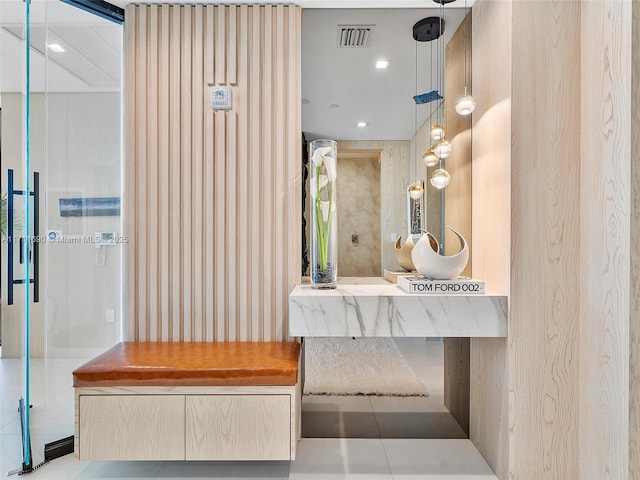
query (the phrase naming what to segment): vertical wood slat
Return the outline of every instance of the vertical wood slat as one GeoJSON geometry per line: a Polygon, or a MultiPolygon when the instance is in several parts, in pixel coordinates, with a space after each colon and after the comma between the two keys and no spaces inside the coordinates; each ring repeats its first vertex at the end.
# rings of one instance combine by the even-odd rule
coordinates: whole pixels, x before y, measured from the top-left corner
{"type": "MultiPolygon", "coordinates": [[[[300,146],[301,118],[296,113],[301,102],[301,74],[299,66],[299,59],[301,59],[301,15],[299,10],[295,11],[289,10],[287,31],[288,33],[286,59],[287,59],[286,78],[287,83],[286,90],[289,94],[287,101],[287,127],[285,131],[285,139],[287,164],[287,197],[285,201],[287,208],[287,238],[294,239],[299,238],[301,226],[295,219],[300,219],[302,214],[301,201],[302,184],[300,154],[300,146]]],[[[295,285],[300,283],[300,270],[294,262],[288,262],[286,289],[288,293],[295,285]]],[[[282,336],[284,340],[288,340],[288,303],[285,303],[285,311],[282,336]]],[[[294,258],[302,258],[301,241],[289,246],[292,250],[294,258]]],[[[291,253],[284,251],[285,257],[291,253]]]]}
{"type": "Polygon", "coordinates": [[[128,55],[130,68],[125,72],[132,96],[124,116],[131,118],[126,147],[128,172],[125,184],[132,201],[125,203],[127,226],[133,242],[128,251],[128,280],[133,287],[126,308],[134,340],[184,341],[283,340],[287,335],[286,318],[288,294],[299,270],[299,200],[299,53],[299,7],[169,6],[130,6],[135,13],[128,16],[128,55]],[[210,111],[208,84],[234,84],[234,107],[232,111],[210,111]]]}
{"type": "MultiPolygon", "coordinates": [[[[238,340],[247,342],[250,338],[250,320],[249,279],[250,275],[248,263],[251,213],[248,204],[248,198],[249,194],[247,184],[252,173],[248,170],[250,138],[248,132],[250,115],[249,106],[249,95],[238,97],[238,159],[247,159],[238,163],[236,189],[238,193],[238,223],[236,227],[236,236],[238,243],[238,269],[237,312],[238,340]]],[[[251,88],[248,84],[248,46],[249,26],[248,19],[249,9],[246,4],[239,7],[237,28],[238,44],[238,77],[233,79],[232,83],[239,81],[242,85],[246,85],[247,91],[251,88]]]]}
{"type": "MultiPolygon", "coordinates": [[[[272,127],[273,123],[272,110],[273,93],[272,86],[272,69],[268,67],[272,65],[273,19],[273,8],[269,5],[264,7],[264,12],[262,65],[268,66],[263,70],[262,111],[263,149],[261,153],[262,167],[261,177],[263,181],[263,206],[273,206],[273,192],[272,188],[273,176],[273,169],[268,167],[267,162],[272,158],[272,127]]],[[[264,287],[262,301],[263,316],[261,340],[266,341],[272,340],[270,324],[269,320],[273,315],[273,302],[272,298],[273,278],[273,232],[267,229],[267,225],[273,225],[273,209],[264,207],[263,239],[264,237],[263,250],[264,266],[262,279],[264,287]]]]}
{"type": "Polygon", "coordinates": [[[226,185],[231,186],[227,190],[226,198],[227,204],[227,211],[225,231],[226,241],[225,267],[226,273],[226,315],[222,320],[227,322],[226,336],[228,341],[234,341],[238,340],[237,307],[237,244],[239,240],[236,233],[236,225],[238,216],[237,207],[237,176],[236,172],[237,162],[237,116],[235,112],[227,112],[226,117],[227,126],[226,133],[226,185]]]}
{"type": "Polygon", "coordinates": [[[205,298],[204,311],[204,341],[213,341],[215,333],[215,314],[214,293],[215,289],[214,268],[215,251],[213,247],[215,226],[214,214],[215,210],[214,193],[214,114],[208,107],[210,98],[208,86],[214,82],[214,19],[215,7],[207,5],[205,12],[205,35],[204,46],[205,78],[206,88],[204,93],[205,99],[205,114],[204,151],[204,203],[203,207],[204,217],[204,260],[205,264],[204,279],[204,294],[205,298]]]}
{"type": "MultiPolygon", "coordinates": [[[[160,270],[160,298],[159,313],[161,325],[160,330],[160,338],[170,339],[170,296],[169,281],[170,261],[163,261],[164,258],[170,259],[169,244],[170,231],[168,213],[170,209],[169,194],[169,138],[170,134],[169,121],[169,94],[160,94],[158,99],[160,107],[159,119],[160,123],[159,135],[160,139],[159,158],[160,167],[159,176],[159,196],[160,206],[158,222],[159,228],[159,244],[158,259],[160,270]]],[[[170,58],[169,53],[169,17],[170,9],[168,5],[162,5],[160,13],[159,40],[160,44],[159,73],[159,92],[169,92],[169,87],[170,58]]]]}
{"type": "Polygon", "coordinates": [[[226,206],[225,149],[226,127],[226,116],[224,112],[217,111],[215,115],[214,130],[214,161],[215,169],[214,173],[215,185],[215,204],[216,208],[214,238],[215,262],[215,273],[214,296],[216,341],[227,341],[227,323],[225,318],[226,306],[225,286],[226,282],[226,231],[225,218],[226,206]]]}
{"type": "Polygon", "coordinates": [[[248,232],[251,244],[249,260],[251,271],[249,286],[251,293],[251,316],[250,339],[261,339],[262,312],[261,308],[264,284],[262,264],[259,260],[263,258],[260,249],[262,239],[263,223],[263,216],[260,211],[262,194],[262,164],[261,160],[262,142],[260,116],[258,112],[262,112],[262,106],[259,86],[260,82],[261,49],[262,41],[262,9],[255,8],[251,10],[251,23],[249,31],[251,40],[250,54],[250,69],[247,87],[250,93],[250,131],[249,138],[251,138],[250,151],[250,195],[251,203],[249,212],[252,219],[248,232]]]}
{"type": "Polygon", "coordinates": [[[205,63],[204,67],[205,75],[205,82],[207,85],[211,85],[215,82],[214,68],[215,64],[214,60],[215,44],[214,40],[215,36],[215,7],[210,5],[205,7],[205,39],[204,43],[205,47],[204,58],[205,63]]]}
{"type": "Polygon", "coordinates": [[[137,41],[136,45],[138,49],[136,63],[136,121],[135,130],[141,134],[141,138],[137,139],[136,146],[136,170],[134,178],[136,179],[135,203],[139,213],[135,227],[136,237],[137,258],[135,260],[137,264],[137,275],[135,286],[137,290],[138,298],[135,318],[138,323],[136,335],[137,340],[145,341],[149,338],[148,325],[148,309],[147,280],[148,276],[147,265],[147,250],[148,240],[146,224],[147,220],[145,213],[147,212],[146,191],[147,171],[146,173],[147,151],[146,127],[147,111],[146,93],[147,75],[147,19],[148,9],[140,11],[137,17],[137,41]]]}
{"type": "Polygon", "coordinates": [[[192,41],[192,120],[193,168],[191,178],[193,229],[194,234],[192,238],[193,246],[193,286],[192,290],[193,318],[192,338],[202,340],[204,331],[203,264],[204,239],[203,218],[203,145],[204,131],[203,127],[204,103],[204,69],[203,46],[203,5],[195,5],[193,18],[192,41]]]}
{"type": "Polygon", "coordinates": [[[215,84],[226,84],[226,51],[227,47],[226,36],[226,13],[227,7],[223,6],[216,6],[215,9],[215,76],[215,84]]]}
{"type": "Polygon", "coordinates": [[[158,61],[158,5],[150,5],[148,11],[147,43],[148,47],[147,68],[148,75],[147,86],[147,137],[148,141],[147,162],[147,187],[144,191],[147,196],[148,213],[145,217],[146,229],[149,251],[148,274],[147,278],[148,286],[148,339],[158,338],[158,331],[159,311],[158,307],[159,295],[158,271],[159,255],[157,244],[159,240],[158,229],[159,212],[158,205],[159,197],[157,160],[158,156],[158,144],[159,140],[158,131],[158,82],[159,78],[158,61]]]}
{"type": "MultiPolygon", "coordinates": [[[[124,26],[124,66],[125,72],[135,72],[125,76],[124,103],[124,154],[127,159],[136,159],[136,147],[137,143],[136,130],[136,100],[135,89],[136,81],[137,45],[136,38],[138,9],[134,6],[128,6],[126,10],[127,20],[124,26]]],[[[135,316],[137,293],[135,288],[137,276],[137,268],[127,268],[125,291],[131,293],[124,296],[125,311],[121,314],[125,328],[125,340],[134,340],[137,336],[138,321],[135,316]]],[[[125,251],[125,265],[130,265],[138,259],[137,244],[137,233],[135,229],[137,222],[137,208],[125,208],[124,213],[124,227],[128,235],[129,242],[125,251]]],[[[125,178],[129,180],[125,183],[124,194],[124,205],[128,206],[137,204],[135,196],[136,188],[136,161],[126,161],[124,168],[125,178]]]]}
{"type": "MultiPolygon", "coordinates": [[[[192,164],[191,112],[192,108],[191,96],[192,92],[190,87],[192,62],[192,14],[193,6],[185,5],[182,10],[182,25],[181,46],[182,50],[181,63],[181,168],[182,185],[181,212],[182,232],[192,232],[191,176],[192,164]]],[[[182,329],[184,341],[192,341],[193,314],[192,295],[192,235],[184,235],[182,254],[182,292],[183,308],[181,313],[182,329]]]]}
{"type": "MultiPolygon", "coordinates": [[[[181,324],[182,308],[181,282],[182,276],[182,251],[183,233],[181,221],[181,194],[182,190],[181,181],[181,80],[180,69],[170,67],[170,86],[169,90],[170,104],[169,116],[170,120],[170,172],[171,177],[170,188],[168,192],[170,209],[169,213],[170,243],[169,257],[170,267],[170,290],[171,294],[170,303],[171,334],[168,340],[183,341],[183,336],[181,324]]],[[[180,39],[181,35],[181,9],[175,6],[171,8],[170,43],[170,66],[180,65],[182,55],[180,39]]]]}
{"type": "MultiPolygon", "coordinates": [[[[286,278],[284,268],[286,254],[283,249],[287,247],[282,239],[281,233],[286,231],[285,217],[284,212],[287,207],[284,202],[286,198],[284,192],[283,177],[287,174],[285,161],[283,166],[285,175],[274,175],[275,216],[274,227],[272,234],[274,245],[274,265],[275,307],[274,312],[275,318],[284,318],[284,291],[286,286],[281,279],[286,278]]],[[[276,5],[275,10],[275,69],[274,100],[273,104],[275,108],[274,117],[274,125],[280,126],[284,125],[284,109],[285,97],[284,70],[285,66],[284,57],[284,5],[276,5]]],[[[274,132],[275,141],[273,145],[274,158],[284,158],[284,129],[279,129],[274,132]]],[[[272,321],[271,326],[271,338],[278,340],[282,338],[282,329],[272,321]]]]}
{"type": "Polygon", "coordinates": [[[227,21],[227,46],[226,50],[227,54],[226,77],[226,83],[230,85],[235,85],[237,82],[237,54],[238,56],[237,47],[238,32],[237,23],[237,7],[234,5],[230,5],[227,9],[228,14],[227,21]]]}

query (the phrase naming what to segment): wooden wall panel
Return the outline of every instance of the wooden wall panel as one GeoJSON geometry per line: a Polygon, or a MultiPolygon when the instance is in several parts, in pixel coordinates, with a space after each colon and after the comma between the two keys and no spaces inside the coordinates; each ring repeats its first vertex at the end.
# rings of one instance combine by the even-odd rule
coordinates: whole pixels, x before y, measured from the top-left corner
{"type": "Polygon", "coordinates": [[[510,434],[510,475],[517,479],[546,478],[578,479],[578,409],[580,298],[580,98],[581,73],[580,68],[580,2],[513,2],[511,218],[511,277],[509,338],[510,434]]]}
{"type": "Polygon", "coordinates": [[[630,230],[631,243],[630,248],[630,288],[629,363],[629,480],[640,480],[640,2],[632,2],[632,26],[631,121],[631,167],[630,184],[631,208],[630,217],[631,221],[630,230]]]}
{"type": "Polygon", "coordinates": [[[130,239],[127,255],[127,338],[139,341],[181,341],[286,340],[288,336],[287,317],[288,293],[299,280],[300,178],[300,8],[280,6],[151,6],[128,6],[125,28],[125,110],[126,136],[125,219],[130,239]],[[232,85],[233,110],[213,112],[209,106],[209,85],[232,85]]]}
{"type": "Polygon", "coordinates": [[[629,343],[630,181],[631,55],[631,2],[620,0],[581,2],[581,19],[582,121],[580,177],[580,252],[581,274],[580,295],[580,344],[579,437],[580,479],[624,478],[628,475],[629,421],[629,343]]]}
{"type": "MultiPolygon", "coordinates": [[[[476,252],[472,259],[473,276],[485,280],[487,291],[508,296],[510,289],[511,216],[511,80],[512,3],[503,1],[479,0],[473,7],[472,51],[473,94],[478,104],[473,114],[472,143],[472,251],[476,252]]],[[[509,342],[505,339],[477,339],[471,339],[470,352],[470,438],[496,474],[502,480],[509,478],[509,399],[507,357],[509,342]]]]}
{"type": "MultiPolygon", "coordinates": [[[[445,124],[448,138],[452,144],[453,150],[450,156],[446,159],[446,168],[452,175],[450,184],[445,190],[445,223],[460,232],[471,245],[472,241],[471,195],[472,191],[471,158],[471,123],[473,115],[465,116],[459,115],[455,110],[455,103],[464,93],[466,67],[468,92],[472,94],[471,59],[472,14],[468,13],[446,46],[445,75],[445,98],[449,99],[445,104],[445,124]]],[[[450,255],[456,253],[459,247],[457,239],[449,233],[445,243],[445,254],[450,255]]],[[[470,251],[469,261],[463,275],[471,275],[473,251],[470,251]]]]}
{"type": "MultiPolygon", "coordinates": [[[[446,46],[445,73],[445,97],[452,100],[445,102],[445,123],[447,135],[453,146],[452,154],[447,158],[445,166],[452,176],[452,181],[444,191],[445,223],[460,232],[468,242],[472,246],[472,220],[471,197],[472,192],[471,149],[471,126],[472,116],[461,116],[455,110],[455,101],[464,94],[465,80],[469,93],[472,93],[471,63],[472,43],[472,14],[469,12],[446,46]]],[[[470,340],[466,338],[447,338],[444,342],[444,404],[465,432],[469,435],[470,391],[470,340]]],[[[455,236],[447,232],[445,243],[445,254],[450,255],[456,253],[460,245],[455,236]]],[[[472,268],[473,251],[470,251],[469,261],[462,275],[472,276],[472,268]]]]}
{"type": "Polygon", "coordinates": [[[488,289],[510,293],[509,338],[505,341],[497,339],[473,340],[471,347],[471,438],[501,479],[580,479],[625,478],[635,467],[628,463],[629,449],[628,380],[630,298],[633,313],[635,296],[629,293],[629,240],[635,238],[632,205],[629,178],[631,98],[631,2],[619,0],[587,2],[518,2],[478,1],[474,6],[474,95],[481,100],[474,116],[473,145],[473,226],[475,252],[473,274],[486,280],[488,289]],[[510,266],[493,255],[495,251],[509,252],[510,266]],[[495,202],[505,189],[510,198],[495,202]],[[502,220],[506,207],[511,207],[506,222],[502,220]],[[491,18],[492,31],[484,27],[491,18]]]}

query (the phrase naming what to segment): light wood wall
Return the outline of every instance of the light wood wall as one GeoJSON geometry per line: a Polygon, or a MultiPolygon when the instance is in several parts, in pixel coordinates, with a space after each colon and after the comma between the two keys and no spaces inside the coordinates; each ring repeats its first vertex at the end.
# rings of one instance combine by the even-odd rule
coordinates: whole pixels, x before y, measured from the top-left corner
{"type": "Polygon", "coordinates": [[[631,119],[631,133],[632,137],[631,150],[630,184],[631,188],[631,244],[630,253],[631,257],[630,284],[630,298],[629,364],[629,480],[640,480],[640,2],[636,1],[632,3],[632,70],[631,119]]]}
{"type": "Polygon", "coordinates": [[[578,478],[578,449],[580,285],[580,117],[580,2],[513,2],[511,218],[511,270],[509,352],[510,426],[510,474],[517,478],[562,478],[568,480],[578,478]]]}
{"type": "Polygon", "coordinates": [[[500,479],[624,479],[635,467],[629,464],[629,368],[629,303],[634,301],[629,288],[630,245],[634,202],[630,193],[631,71],[631,3],[623,0],[600,0],[592,2],[511,2],[479,0],[474,6],[474,92],[481,105],[474,115],[473,148],[474,275],[486,279],[488,288],[509,292],[509,339],[472,341],[471,437],[500,479]],[[502,203],[494,201],[506,191],[508,196],[502,203]],[[492,256],[497,249],[503,257],[492,256]]]}
{"type": "MultiPolygon", "coordinates": [[[[444,191],[445,223],[460,232],[472,246],[472,220],[471,199],[472,189],[471,134],[472,116],[460,116],[455,109],[455,103],[464,93],[465,79],[469,94],[473,91],[471,73],[472,41],[472,14],[468,13],[446,46],[445,81],[445,124],[447,135],[453,146],[452,154],[446,159],[445,168],[451,173],[451,183],[444,191]]],[[[444,342],[444,404],[465,432],[469,435],[470,393],[470,338],[446,338],[444,342]]],[[[449,255],[454,254],[459,249],[459,242],[452,233],[447,231],[445,243],[445,253],[449,255]]],[[[469,261],[462,275],[472,276],[473,251],[470,251],[469,261]]],[[[428,185],[428,190],[436,190],[428,185]]]]}
{"type": "Polygon", "coordinates": [[[630,217],[632,205],[630,199],[631,119],[631,2],[620,0],[600,0],[581,3],[581,139],[580,162],[580,240],[579,381],[578,420],[579,470],[577,478],[584,480],[599,480],[605,478],[626,478],[628,473],[629,423],[629,381],[630,217]]]}
{"type": "Polygon", "coordinates": [[[130,6],[126,9],[125,36],[125,218],[129,240],[126,265],[126,338],[138,341],[183,341],[286,340],[288,335],[287,318],[288,293],[300,279],[300,150],[300,27],[300,8],[291,6],[130,6]],[[227,85],[233,88],[233,110],[215,112],[209,108],[209,85],[227,85]]]}
{"type": "MultiPolygon", "coordinates": [[[[478,103],[473,115],[472,142],[472,227],[473,235],[472,250],[477,253],[472,258],[472,275],[485,281],[487,291],[508,296],[510,289],[511,232],[511,134],[512,2],[481,0],[475,3],[472,10],[473,18],[472,42],[473,50],[472,64],[473,94],[478,103]]],[[[508,339],[473,338],[470,347],[470,439],[501,480],[509,478],[509,393],[507,363],[508,339]]]]}

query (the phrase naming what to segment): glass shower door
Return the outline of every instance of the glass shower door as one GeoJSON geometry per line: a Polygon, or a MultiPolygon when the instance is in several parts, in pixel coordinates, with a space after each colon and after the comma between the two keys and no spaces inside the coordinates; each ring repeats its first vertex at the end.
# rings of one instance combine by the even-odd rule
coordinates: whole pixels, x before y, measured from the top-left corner
{"type": "MultiPolygon", "coordinates": [[[[0,83],[0,97],[2,108],[2,155],[0,168],[3,192],[7,194],[12,170],[15,190],[15,243],[4,242],[2,250],[2,333],[1,388],[10,386],[25,399],[24,429],[12,424],[12,433],[27,432],[31,435],[21,443],[23,468],[29,468],[73,446],[74,422],[74,399],[72,371],[88,359],[104,351],[122,338],[122,244],[123,238],[121,207],[121,84],[122,26],[57,0],[2,0],[0,9],[14,2],[23,12],[23,25],[5,21],[8,17],[0,14],[0,40],[17,43],[23,47],[24,78],[22,91],[16,92],[0,83]],[[11,272],[15,278],[12,303],[7,279],[11,272]],[[19,375],[10,369],[11,362],[20,362],[19,375]],[[19,195],[34,190],[38,179],[39,195],[19,195]],[[34,283],[18,281],[32,278],[34,283]]],[[[1,468],[16,467],[16,447],[8,445],[12,456],[7,458],[3,436],[1,468]]],[[[3,394],[2,418],[16,417],[17,395],[13,406],[3,394]]],[[[0,78],[10,65],[4,49],[0,66],[0,78]]]]}

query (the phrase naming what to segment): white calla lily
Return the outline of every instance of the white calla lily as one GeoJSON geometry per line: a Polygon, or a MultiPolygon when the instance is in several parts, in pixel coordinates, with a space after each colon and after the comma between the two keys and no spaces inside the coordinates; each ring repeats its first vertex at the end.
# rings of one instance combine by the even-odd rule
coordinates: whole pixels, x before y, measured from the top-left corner
{"type": "Polygon", "coordinates": [[[321,176],[312,178],[311,186],[310,191],[311,189],[311,195],[314,200],[319,193],[321,189],[327,185],[329,181],[327,175],[319,175],[321,176]]]}
{"type": "Polygon", "coordinates": [[[331,202],[327,201],[321,201],[320,204],[321,210],[322,212],[323,222],[328,222],[330,213],[333,213],[335,210],[335,206],[336,205],[331,202]]]}
{"type": "Polygon", "coordinates": [[[326,154],[332,151],[331,147],[323,147],[316,149],[313,153],[312,157],[312,161],[315,167],[318,167],[322,165],[325,158],[326,154]]]}
{"type": "Polygon", "coordinates": [[[324,162],[326,169],[326,171],[330,181],[332,182],[336,180],[337,173],[336,164],[336,159],[333,157],[329,156],[325,156],[324,158],[324,162]]]}

